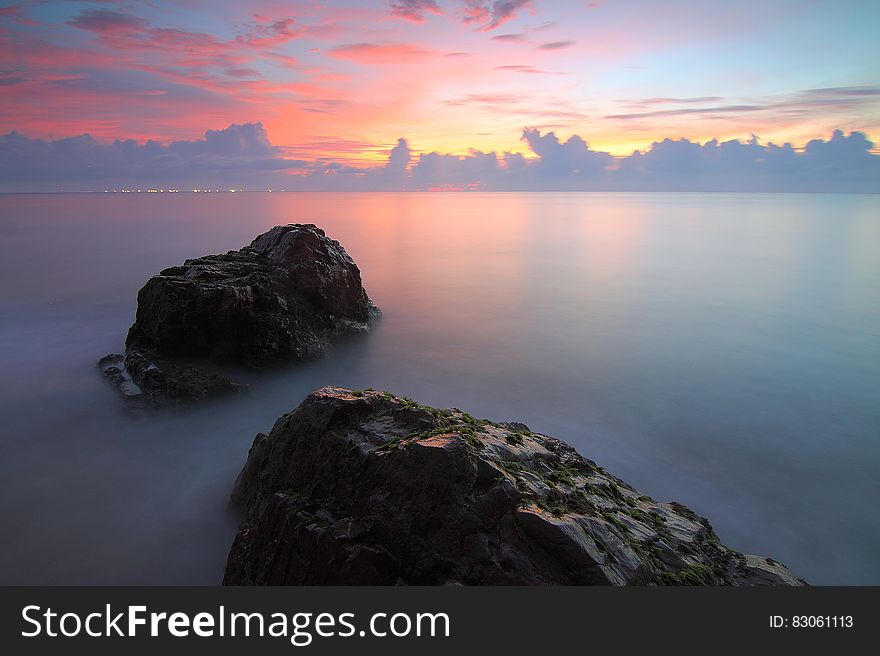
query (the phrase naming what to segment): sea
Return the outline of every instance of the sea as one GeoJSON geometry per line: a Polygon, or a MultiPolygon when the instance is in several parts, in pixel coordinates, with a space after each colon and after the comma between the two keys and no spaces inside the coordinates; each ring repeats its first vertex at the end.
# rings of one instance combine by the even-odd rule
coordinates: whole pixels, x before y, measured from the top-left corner
{"type": "Polygon", "coordinates": [[[880,195],[649,193],[257,193],[3,194],[0,201],[0,584],[219,584],[239,519],[228,509],[229,494],[252,441],[318,386],[387,389],[429,405],[461,408],[480,418],[523,421],[533,430],[563,439],[616,475],[658,500],[677,500],[709,519],[723,542],[738,550],[775,557],[812,584],[880,585],[880,195]],[[364,286],[384,314],[368,335],[344,339],[326,358],[248,377],[250,395],[187,409],[136,415],[128,414],[94,365],[102,355],[121,351],[136,309],[136,293],[150,276],[187,258],[239,248],[275,224],[314,223],[342,244],[361,268],[364,286]]]}

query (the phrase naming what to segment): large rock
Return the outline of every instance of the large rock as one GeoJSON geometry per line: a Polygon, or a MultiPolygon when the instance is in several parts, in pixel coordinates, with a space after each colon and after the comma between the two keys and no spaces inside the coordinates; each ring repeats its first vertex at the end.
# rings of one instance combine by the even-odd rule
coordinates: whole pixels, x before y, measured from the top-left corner
{"type": "Polygon", "coordinates": [[[196,258],[159,272],[139,291],[136,319],[128,332],[124,361],[116,354],[100,360],[99,367],[129,402],[151,405],[186,402],[245,389],[211,365],[227,365],[255,368],[317,356],[327,350],[333,338],[341,333],[365,331],[377,311],[362,286],[359,269],[341,245],[312,224],[294,224],[274,227],[240,250],[196,258]]]}
{"type": "Polygon", "coordinates": [[[269,435],[258,434],[233,491],[233,504],[247,516],[231,548],[224,584],[381,584],[800,585],[804,582],[772,559],[743,555],[722,545],[707,521],[678,503],[660,503],[643,495],[557,439],[532,432],[523,424],[480,421],[458,410],[437,410],[385,392],[322,388],[310,394],[296,410],[279,418],[269,435]]]}

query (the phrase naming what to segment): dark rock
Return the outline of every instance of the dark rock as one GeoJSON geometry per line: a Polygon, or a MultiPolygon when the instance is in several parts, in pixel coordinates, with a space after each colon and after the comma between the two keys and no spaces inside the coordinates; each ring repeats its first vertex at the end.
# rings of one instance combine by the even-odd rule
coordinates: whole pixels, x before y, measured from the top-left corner
{"type": "Polygon", "coordinates": [[[707,521],[680,504],[654,502],[554,438],[532,432],[523,424],[486,422],[455,409],[439,411],[384,392],[323,388],[311,393],[297,409],[279,419],[269,434],[258,434],[233,491],[233,504],[248,516],[230,549],[224,583],[232,585],[315,584],[390,584],[799,585],[805,584],[776,561],[742,554],[722,545],[707,521]]]}
{"type": "Polygon", "coordinates": [[[154,357],[149,358],[139,351],[130,351],[128,355],[112,354],[100,359],[97,365],[107,380],[117,389],[127,409],[140,410],[172,404],[183,404],[246,391],[247,386],[201,366],[184,365],[173,361],[154,357]]]}
{"type": "Polygon", "coordinates": [[[127,336],[124,363],[116,361],[98,365],[127,398],[148,405],[190,402],[230,392],[238,392],[247,387],[218,372],[217,365],[230,365],[253,369],[317,356],[328,350],[334,337],[346,332],[364,332],[378,312],[362,286],[359,269],[340,244],[326,236],[324,231],[311,224],[294,224],[275,227],[255,239],[250,246],[220,255],[203,256],[159,272],[139,291],[136,319],[127,336]],[[130,393],[133,385],[140,393],[130,393]]]}

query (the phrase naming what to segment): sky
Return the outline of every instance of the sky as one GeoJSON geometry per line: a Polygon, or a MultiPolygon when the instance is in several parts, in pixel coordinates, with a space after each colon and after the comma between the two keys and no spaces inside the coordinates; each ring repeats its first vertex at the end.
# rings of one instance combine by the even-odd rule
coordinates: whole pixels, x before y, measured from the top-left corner
{"type": "Polygon", "coordinates": [[[880,190],[879,152],[870,139],[880,133],[880,1],[769,0],[743,3],[724,0],[399,0],[349,1],[199,0],[92,2],[38,1],[0,6],[0,190],[140,184],[239,184],[251,187],[416,189],[653,188],[814,189],[817,182],[833,191],[880,190]]]}

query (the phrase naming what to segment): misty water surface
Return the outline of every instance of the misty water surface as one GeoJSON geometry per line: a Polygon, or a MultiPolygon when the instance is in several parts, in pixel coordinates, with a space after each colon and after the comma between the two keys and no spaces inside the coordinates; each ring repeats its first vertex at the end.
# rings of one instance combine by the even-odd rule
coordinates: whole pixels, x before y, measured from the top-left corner
{"type": "Polygon", "coordinates": [[[326,384],[387,389],[437,406],[457,406],[483,418],[519,420],[564,440],[656,499],[682,501],[710,519],[724,542],[740,550],[774,556],[814,583],[880,584],[880,317],[880,196],[656,194],[252,194],[0,195],[0,449],[0,584],[218,584],[237,520],[226,513],[227,497],[256,431],[266,431],[312,389],[326,384]],[[97,358],[120,349],[135,312],[135,293],[149,276],[188,257],[238,248],[272,225],[297,221],[316,223],[341,242],[361,267],[366,289],[385,314],[370,336],[347,340],[328,359],[253,378],[251,396],[188,411],[130,418],[93,367],[97,358]]]}

